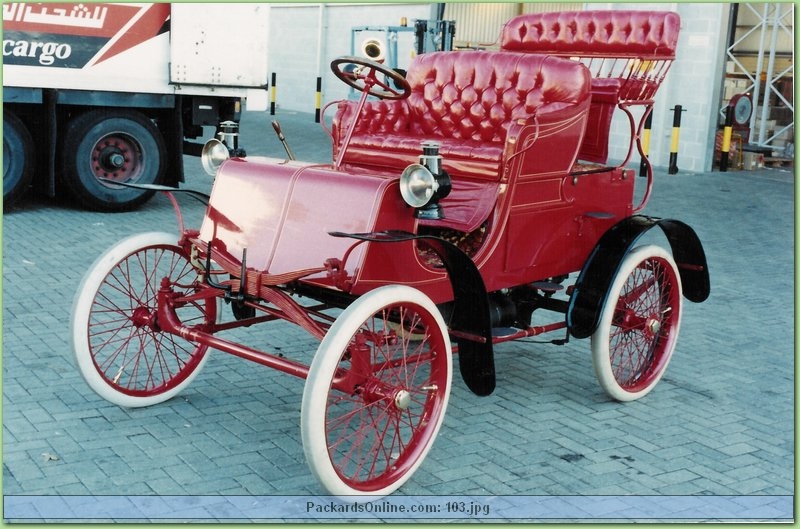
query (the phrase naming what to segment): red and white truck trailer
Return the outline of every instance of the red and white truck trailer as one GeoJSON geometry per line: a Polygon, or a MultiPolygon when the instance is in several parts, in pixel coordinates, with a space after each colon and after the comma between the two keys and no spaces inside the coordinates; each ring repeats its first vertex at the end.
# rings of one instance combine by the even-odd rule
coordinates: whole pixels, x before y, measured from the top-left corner
{"type": "Polygon", "coordinates": [[[68,191],[86,208],[115,212],[135,208],[150,198],[152,192],[116,185],[110,181],[176,185],[183,180],[183,154],[199,154],[203,145],[190,139],[204,139],[203,126],[224,127],[223,122],[238,122],[245,99],[248,110],[266,110],[268,101],[267,53],[269,6],[256,4],[110,3],[3,3],[3,203],[11,203],[32,187],[51,196],[68,191]]]}

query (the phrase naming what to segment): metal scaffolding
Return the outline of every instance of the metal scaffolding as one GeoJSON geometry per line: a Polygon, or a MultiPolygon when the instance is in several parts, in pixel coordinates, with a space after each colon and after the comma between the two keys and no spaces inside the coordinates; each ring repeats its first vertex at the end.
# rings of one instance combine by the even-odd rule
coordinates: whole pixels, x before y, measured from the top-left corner
{"type": "Polygon", "coordinates": [[[794,3],[739,3],[732,5],[729,45],[726,51],[726,60],[735,63],[736,73],[742,73],[751,83],[744,91],[752,95],[753,109],[750,119],[750,143],[763,147],[771,147],[779,137],[790,138],[794,125],[793,115],[794,111],[793,90],[788,99],[778,84],[790,79],[793,83],[794,45],[793,23],[794,19],[794,3]],[[788,123],[781,128],[769,129],[774,102],[790,111],[792,116],[788,123]],[[756,22],[745,27],[737,24],[737,20],[745,18],[756,22]],[[756,57],[755,62],[743,60],[743,54],[756,57]],[[788,46],[779,46],[779,42],[785,42],[787,37],[792,44],[788,46]],[[751,46],[757,40],[759,49],[753,50],[751,46]],[[745,32],[737,35],[736,27],[745,32]],[[784,67],[788,55],[788,66],[784,67]]]}

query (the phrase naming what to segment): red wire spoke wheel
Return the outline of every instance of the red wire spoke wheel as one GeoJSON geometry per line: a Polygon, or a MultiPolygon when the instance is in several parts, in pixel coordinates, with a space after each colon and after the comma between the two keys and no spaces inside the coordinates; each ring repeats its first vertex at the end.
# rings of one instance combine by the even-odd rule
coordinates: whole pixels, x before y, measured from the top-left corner
{"type": "Polygon", "coordinates": [[[452,352],[445,325],[437,308],[424,293],[406,286],[393,285],[377,289],[361,297],[341,314],[322,341],[312,363],[303,396],[301,424],[305,452],[311,470],[328,493],[342,497],[383,496],[391,493],[407,481],[423,461],[437,436],[447,406],[452,375],[452,352]]]}
{"type": "Polygon", "coordinates": [[[594,367],[600,384],[610,397],[622,401],[631,401],[642,397],[652,390],[663,375],[671,358],[678,338],[682,308],[682,285],[673,258],[663,249],[653,244],[634,249],[624,258],[610,288],[598,328],[592,337],[591,343],[594,367]]]}
{"type": "MultiPolygon", "coordinates": [[[[157,315],[157,294],[163,278],[168,278],[173,290],[180,295],[194,292],[198,275],[183,249],[176,244],[177,236],[165,233],[145,233],[125,239],[111,248],[98,259],[84,277],[73,304],[71,328],[73,347],[79,369],[91,388],[108,401],[124,407],[140,407],[160,403],[176,395],[192,381],[207,360],[206,348],[160,330],[157,315]]],[[[210,299],[177,304],[176,313],[186,326],[210,324],[216,320],[216,300],[210,299]]]]}

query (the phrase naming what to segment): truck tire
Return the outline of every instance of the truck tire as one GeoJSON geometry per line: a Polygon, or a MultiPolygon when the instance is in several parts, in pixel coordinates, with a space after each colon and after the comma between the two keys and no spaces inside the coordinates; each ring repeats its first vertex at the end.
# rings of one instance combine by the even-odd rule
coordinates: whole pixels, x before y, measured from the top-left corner
{"type": "Polygon", "coordinates": [[[60,151],[64,180],[71,194],[84,206],[91,209],[112,212],[133,210],[151,198],[155,192],[120,186],[99,179],[106,179],[122,183],[161,184],[164,177],[166,151],[163,138],[151,119],[136,111],[107,109],[90,111],[74,118],[68,123],[60,151]]]}
{"type": "Polygon", "coordinates": [[[34,146],[31,134],[23,123],[16,115],[9,111],[4,111],[3,124],[3,207],[4,211],[16,201],[22,197],[29,188],[33,178],[35,161],[34,154],[34,146]]]}

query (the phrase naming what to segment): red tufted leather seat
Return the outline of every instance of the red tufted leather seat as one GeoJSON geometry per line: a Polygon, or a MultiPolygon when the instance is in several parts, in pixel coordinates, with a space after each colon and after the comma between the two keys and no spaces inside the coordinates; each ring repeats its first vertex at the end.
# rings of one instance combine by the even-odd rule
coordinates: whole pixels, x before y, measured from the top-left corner
{"type": "Polygon", "coordinates": [[[501,33],[500,49],[510,51],[578,57],[589,65],[592,72],[592,101],[586,135],[579,154],[582,160],[606,164],[608,156],[608,140],[613,111],[619,103],[650,104],[675,55],[680,27],[680,18],[677,13],[665,11],[593,11],[589,10],[542,13],[521,15],[508,20],[501,33]]]}
{"type": "MultiPolygon", "coordinates": [[[[540,161],[540,170],[568,170],[574,161],[578,146],[583,136],[589,101],[590,74],[584,65],[561,58],[512,52],[459,51],[430,53],[417,56],[409,67],[406,77],[411,87],[411,95],[405,100],[368,102],[358,122],[343,163],[400,169],[419,160],[421,141],[430,140],[439,142],[445,169],[454,177],[473,177],[499,181],[504,173],[505,164],[522,145],[530,149],[530,141],[535,137],[536,151],[545,153],[546,159],[540,161]]],[[[339,104],[333,125],[333,149],[335,158],[354,114],[355,102],[346,101],[339,104]]],[[[521,156],[523,168],[533,161],[527,156],[521,156]]]]}
{"type": "Polygon", "coordinates": [[[583,56],[613,57],[648,56],[655,58],[674,58],[680,26],[680,19],[677,13],[665,11],[567,11],[522,15],[509,20],[502,31],[500,42],[501,49],[510,51],[571,54],[583,56]]]}

